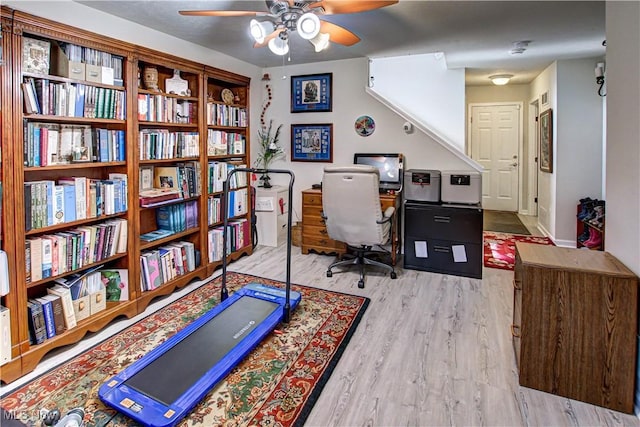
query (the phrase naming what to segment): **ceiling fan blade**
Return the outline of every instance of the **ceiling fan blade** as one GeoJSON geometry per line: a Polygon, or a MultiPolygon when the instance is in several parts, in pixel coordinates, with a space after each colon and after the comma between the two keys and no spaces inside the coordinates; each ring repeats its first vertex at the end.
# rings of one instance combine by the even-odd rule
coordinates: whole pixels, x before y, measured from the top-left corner
{"type": "Polygon", "coordinates": [[[265,40],[261,43],[255,42],[253,47],[255,48],[259,48],[267,46],[270,40],[276,37],[283,31],[284,31],[284,28],[276,28],[272,33],[265,37],[265,40]]]}
{"type": "Polygon", "coordinates": [[[359,42],[360,38],[356,35],[350,31],[336,24],[326,21],[322,20],[320,30],[321,33],[328,33],[330,36],[330,41],[336,43],[347,46],[350,46],[359,42]]]}
{"type": "Polygon", "coordinates": [[[244,11],[222,10],[181,10],[178,14],[189,16],[216,16],[227,17],[250,16],[266,16],[269,14],[267,12],[255,11],[244,11]]]}
{"type": "Polygon", "coordinates": [[[357,13],[377,9],[398,3],[398,0],[322,0],[309,4],[309,7],[314,8],[322,7],[325,11],[325,15],[357,13]]]}

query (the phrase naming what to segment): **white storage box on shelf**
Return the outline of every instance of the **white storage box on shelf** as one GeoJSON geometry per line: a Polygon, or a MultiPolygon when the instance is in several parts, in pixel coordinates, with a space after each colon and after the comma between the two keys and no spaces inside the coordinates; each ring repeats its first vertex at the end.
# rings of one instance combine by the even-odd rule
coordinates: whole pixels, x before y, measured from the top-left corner
{"type": "Polygon", "coordinates": [[[441,199],[443,203],[466,204],[477,204],[481,203],[481,174],[476,171],[453,170],[442,171],[441,186],[441,199]]]}
{"type": "Polygon", "coordinates": [[[405,171],[404,176],[404,187],[403,192],[405,200],[412,201],[434,202],[436,203],[440,201],[441,173],[437,170],[410,169],[405,171]]]}

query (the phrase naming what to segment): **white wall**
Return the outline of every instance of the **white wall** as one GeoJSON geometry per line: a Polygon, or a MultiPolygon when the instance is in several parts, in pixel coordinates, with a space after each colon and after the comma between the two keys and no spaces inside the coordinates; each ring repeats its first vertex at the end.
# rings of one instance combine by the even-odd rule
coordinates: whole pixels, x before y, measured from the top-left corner
{"type": "MultiPolygon", "coordinates": [[[[273,163],[271,167],[291,169],[297,175],[294,193],[294,218],[301,220],[301,191],[321,181],[324,167],[328,163],[306,162],[290,162],[290,124],[333,123],[333,165],[352,164],[354,152],[399,152],[405,154],[405,168],[411,168],[445,170],[469,169],[469,166],[423,133],[417,132],[406,134],[403,129],[404,120],[366,93],[368,60],[363,58],[337,61],[268,68],[263,71],[270,74],[273,91],[272,103],[266,114],[266,120],[273,119],[275,124],[284,124],[280,142],[286,151],[286,157],[273,163]],[[332,112],[322,113],[290,113],[290,94],[291,76],[319,73],[333,72],[333,105],[332,112]],[[355,132],[354,123],[360,115],[369,115],[375,120],[375,132],[369,137],[363,137],[355,132]]],[[[286,184],[286,177],[272,177],[272,184],[286,184]]],[[[257,140],[253,137],[251,151],[257,153],[257,140]]],[[[396,80],[396,84],[402,85],[404,81],[396,80]]]]}
{"type": "Polygon", "coordinates": [[[640,51],[637,44],[640,39],[640,2],[606,2],[606,11],[607,50],[606,54],[607,120],[606,128],[607,140],[606,213],[605,248],[634,272],[640,275],[640,105],[640,51]]]}
{"type": "Polygon", "coordinates": [[[555,146],[556,204],[556,224],[554,238],[557,245],[574,246],[576,238],[576,206],[580,199],[586,197],[602,199],[602,129],[603,103],[597,92],[594,71],[597,58],[557,61],[557,90],[555,120],[557,142],[555,146]]]}
{"type": "MultiPolygon", "coordinates": [[[[555,174],[538,171],[538,225],[548,236],[555,236],[555,200],[556,196],[555,189],[555,174]]],[[[540,113],[544,112],[547,108],[552,108],[553,112],[557,112],[556,98],[557,94],[557,89],[556,72],[557,64],[554,62],[535,78],[531,85],[530,99],[539,99],[540,113]],[[542,94],[548,91],[548,105],[543,105],[541,99],[542,94]]],[[[554,151],[557,140],[555,123],[553,129],[554,151]]],[[[557,170],[555,163],[555,157],[553,170],[557,170]]]]}
{"type": "Polygon", "coordinates": [[[434,54],[410,55],[399,57],[385,57],[372,59],[369,72],[371,76],[374,90],[399,108],[423,120],[424,124],[436,134],[452,145],[461,152],[465,153],[464,119],[465,121],[464,85],[465,73],[464,69],[448,70],[445,59],[443,54],[434,54]]]}

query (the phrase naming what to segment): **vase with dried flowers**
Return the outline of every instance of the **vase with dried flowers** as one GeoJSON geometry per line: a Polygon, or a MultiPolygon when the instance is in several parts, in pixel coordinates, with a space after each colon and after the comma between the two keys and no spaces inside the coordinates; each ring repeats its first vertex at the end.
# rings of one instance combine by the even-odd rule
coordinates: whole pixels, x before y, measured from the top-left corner
{"type": "MultiPolygon", "coordinates": [[[[268,127],[263,126],[258,132],[259,146],[259,152],[255,162],[255,166],[260,169],[268,169],[273,161],[281,157],[285,152],[279,144],[279,140],[282,124],[281,124],[275,129],[275,133],[272,134],[273,130],[273,120],[270,120],[268,127]]],[[[262,182],[261,186],[265,188],[271,188],[269,173],[263,173],[260,179],[262,182]]]]}

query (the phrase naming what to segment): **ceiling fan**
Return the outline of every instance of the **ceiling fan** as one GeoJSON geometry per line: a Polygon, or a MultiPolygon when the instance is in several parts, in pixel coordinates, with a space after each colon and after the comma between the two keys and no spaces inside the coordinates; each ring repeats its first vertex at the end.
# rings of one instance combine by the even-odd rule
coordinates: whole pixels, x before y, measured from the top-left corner
{"type": "Polygon", "coordinates": [[[289,50],[288,39],[291,33],[296,32],[304,39],[308,40],[315,46],[315,51],[319,52],[327,47],[330,41],[345,46],[350,46],[360,41],[359,37],[344,27],[320,19],[318,16],[357,13],[377,9],[398,3],[398,0],[309,0],[305,1],[295,0],[266,0],[266,5],[269,11],[221,10],[183,10],[178,12],[182,15],[193,16],[209,16],[232,17],[255,16],[265,20],[252,19],[250,23],[250,32],[255,41],[254,47],[268,47],[274,54],[285,55],[289,50]]]}

